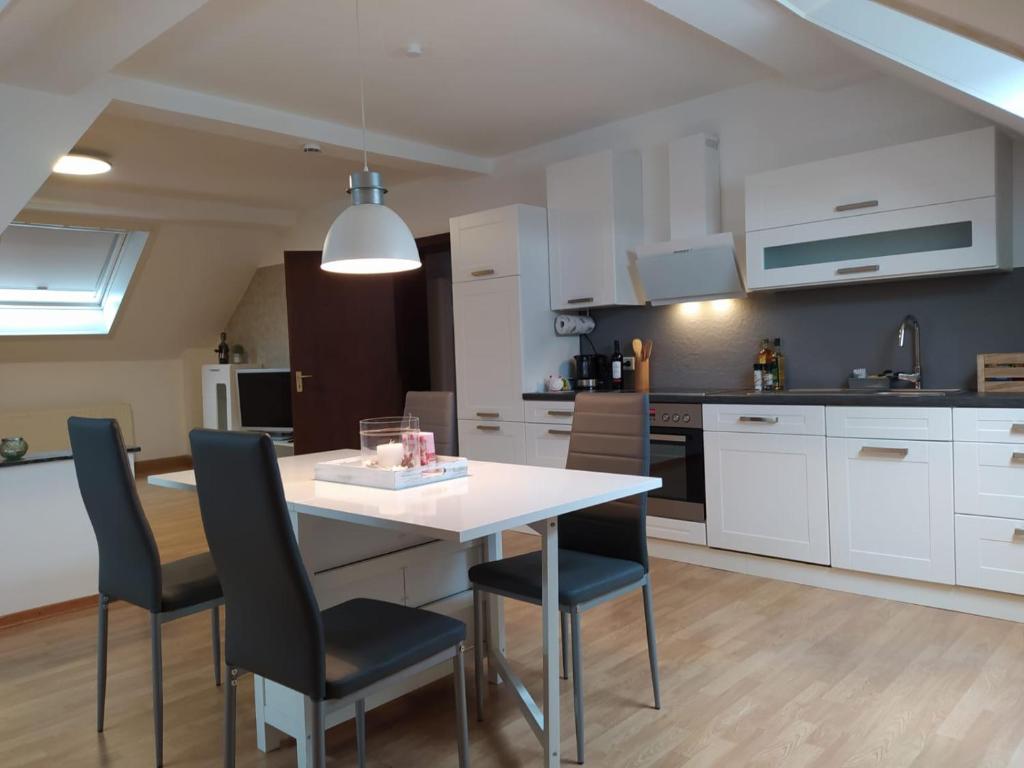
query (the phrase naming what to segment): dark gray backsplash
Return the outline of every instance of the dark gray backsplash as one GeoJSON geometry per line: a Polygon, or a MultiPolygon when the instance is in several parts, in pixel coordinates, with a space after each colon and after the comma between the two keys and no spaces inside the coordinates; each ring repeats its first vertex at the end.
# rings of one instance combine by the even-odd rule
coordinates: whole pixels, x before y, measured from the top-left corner
{"type": "Polygon", "coordinates": [[[896,343],[897,326],[906,314],[914,314],[921,323],[924,386],[976,388],[976,354],[984,352],[1024,352],[1024,268],[1012,272],[798,290],[748,296],[722,309],[703,303],[697,316],[687,316],[678,305],[593,310],[598,325],[591,337],[599,352],[611,352],[613,340],[621,340],[625,356],[631,354],[629,343],[634,336],[654,340],[651,368],[652,389],[721,388],[749,388],[759,339],[781,337],[787,360],[787,387],[842,387],[852,368],[911,370],[910,344],[901,350],[896,343]]]}

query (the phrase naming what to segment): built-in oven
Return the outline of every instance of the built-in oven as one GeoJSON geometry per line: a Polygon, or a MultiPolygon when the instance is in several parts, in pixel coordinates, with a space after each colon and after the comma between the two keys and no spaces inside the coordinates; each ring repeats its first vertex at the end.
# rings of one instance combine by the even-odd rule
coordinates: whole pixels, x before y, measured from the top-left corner
{"type": "Polygon", "coordinates": [[[703,524],[705,520],[705,484],[701,405],[697,403],[678,403],[656,402],[653,396],[650,411],[650,475],[662,479],[663,487],[648,493],[648,516],[703,524]]]}

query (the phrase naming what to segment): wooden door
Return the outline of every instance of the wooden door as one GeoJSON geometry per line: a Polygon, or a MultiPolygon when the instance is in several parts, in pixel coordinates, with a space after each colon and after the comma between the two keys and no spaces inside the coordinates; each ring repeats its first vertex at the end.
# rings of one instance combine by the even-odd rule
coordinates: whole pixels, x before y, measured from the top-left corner
{"type": "Polygon", "coordinates": [[[430,388],[426,285],[422,269],[396,275],[337,275],[320,270],[321,252],[286,252],[285,261],[295,446],[297,454],[359,446],[358,421],[366,417],[399,415],[403,412],[405,391],[430,388]]]}
{"type": "Polygon", "coordinates": [[[751,434],[705,431],[706,519],[708,544],[713,547],[829,565],[829,506],[827,487],[825,438],[821,436],[774,434],[751,434]]]}

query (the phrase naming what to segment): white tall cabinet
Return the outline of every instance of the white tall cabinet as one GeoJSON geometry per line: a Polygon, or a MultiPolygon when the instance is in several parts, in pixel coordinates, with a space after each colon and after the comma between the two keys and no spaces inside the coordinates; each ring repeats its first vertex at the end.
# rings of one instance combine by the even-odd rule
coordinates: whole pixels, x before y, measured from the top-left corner
{"type": "Polygon", "coordinates": [[[557,337],[554,332],[554,314],[549,307],[547,210],[535,206],[513,205],[451,219],[457,399],[460,453],[472,459],[526,464],[526,434],[523,392],[542,392],[545,378],[550,374],[569,375],[569,359],[579,351],[576,337],[557,337]]]}

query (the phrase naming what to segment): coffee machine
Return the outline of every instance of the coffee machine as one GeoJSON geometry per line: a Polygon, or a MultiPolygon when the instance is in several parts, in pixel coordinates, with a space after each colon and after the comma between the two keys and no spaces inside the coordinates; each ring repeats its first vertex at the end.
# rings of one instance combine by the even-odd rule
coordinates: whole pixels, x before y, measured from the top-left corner
{"type": "Polygon", "coordinates": [[[608,387],[608,359],[606,355],[600,354],[581,354],[574,357],[575,365],[575,389],[585,391],[592,391],[608,387]]]}

